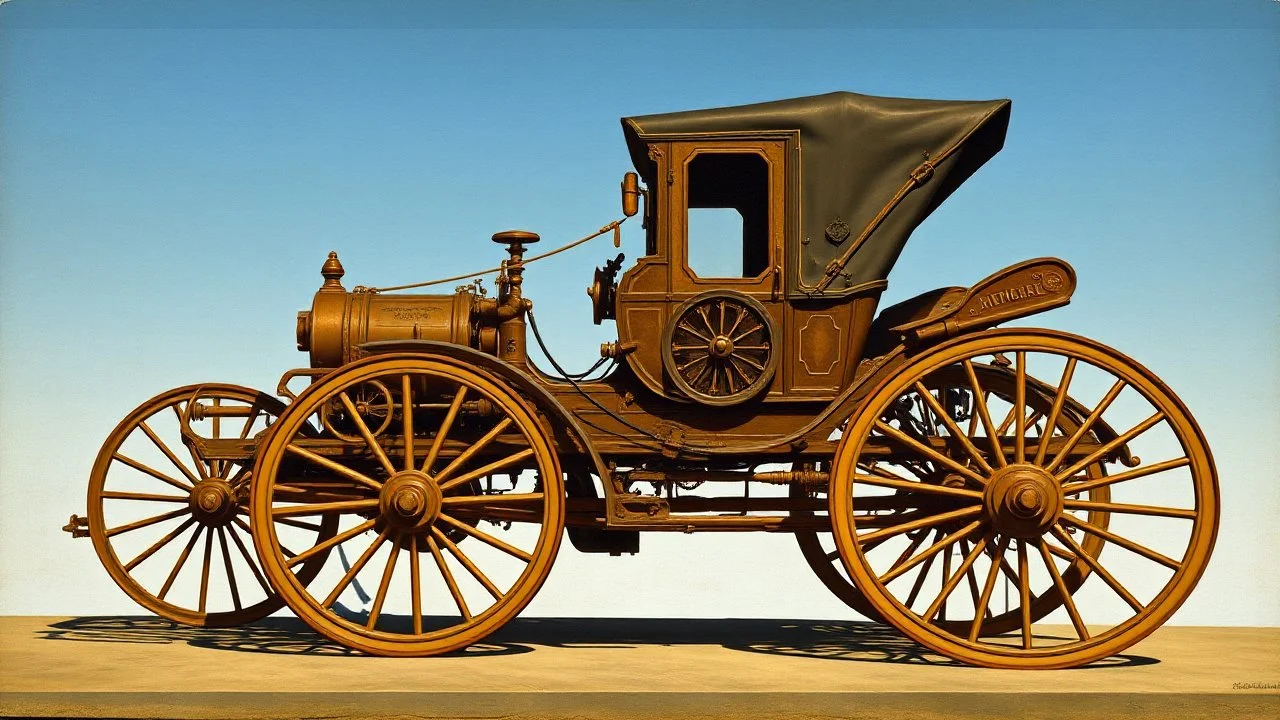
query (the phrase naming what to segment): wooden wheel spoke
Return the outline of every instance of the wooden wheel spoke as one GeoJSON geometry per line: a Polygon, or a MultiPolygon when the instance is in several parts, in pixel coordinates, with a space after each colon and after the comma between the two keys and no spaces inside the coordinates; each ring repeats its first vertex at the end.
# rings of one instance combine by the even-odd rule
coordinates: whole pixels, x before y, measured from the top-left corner
{"type": "Polygon", "coordinates": [[[1067,587],[1050,554],[1049,544],[1041,538],[1036,543],[1042,559],[1074,627],[1078,637],[1082,641],[1088,640],[1090,636],[1074,602],[1071,592],[1067,587]]]}
{"type": "Polygon", "coordinates": [[[714,378],[715,367],[714,369],[714,363],[708,362],[701,367],[691,378],[684,376],[690,386],[701,387],[701,380],[709,371],[714,378]]]}
{"type": "Polygon", "coordinates": [[[1163,420],[1165,416],[1162,411],[1157,411],[1134,427],[1109,441],[1065,470],[1058,472],[1056,476],[1059,482],[1063,482],[1088,466],[1111,453],[1117,448],[1125,444],[1163,420]]]}
{"type": "Polygon", "coordinates": [[[422,622],[421,595],[421,583],[418,542],[416,534],[411,534],[409,550],[410,576],[411,610],[414,635],[421,635],[423,631],[422,622]]]}
{"type": "Polygon", "coordinates": [[[876,428],[900,442],[909,446],[930,460],[953,470],[985,486],[987,479],[951,458],[881,420],[877,420],[875,424],[876,428]]]}
{"type": "Polygon", "coordinates": [[[233,488],[237,488],[248,482],[252,479],[251,467],[242,465],[238,467],[234,475],[226,480],[233,488]]]}
{"type": "Polygon", "coordinates": [[[171,463],[183,473],[193,486],[200,482],[200,478],[189,469],[186,465],[182,463],[168,446],[156,434],[143,420],[138,426],[157,448],[169,459],[171,463]]]}
{"type": "Polygon", "coordinates": [[[401,389],[402,397],[402,412],[404,455],[404,471],[416,470],[415,459],[413,415],[413,400],[411,376],[405,373],[402,377],[401,389]]]}
{"type": "Polygon", "coordinates": [[[321,604],[322,608],[328,609],[334,604],[342,593],[351,583],[388,537],[389,529],[384,529],[355,562],[350,567],[334,588],[321,604]]]}
{"type": "Polygon", "coordinates": [[[919,596],[932,565],[936,559],[937,554],[930,554],[925,558],[922,566],[916,576],[916,578],[903,604],[910,610],[919,596]]]}
{"type": "Polygon", "coordinates": [[[1044,537],[1042,539],[1050,554],[1073,563],[1076,559],[1076,556],[1064,548],[1049,542],[1044,537]]]}
{"type": "Polygon", "coordinates": [[[707,313],[707,305],[700,305],[694,310],[703,322],[704,326],[710,335],[715,336],[716,332],[713,327],[707,313]]]}
{"type": "Polygon", "coordinates": [[[747,364],[762,374],[765,369],[764,365],[745,355],[736,354],[732,357],[747,364]]]}
{"type": "MultiPolygon", "coordinates": [[[[887,572],[893,572],[910,559],[915,552],[927,538],[936,534],[936,530],[923,529],[909,534],[911,541],[895,560],[887,572]]],[[[864,556],[871,548],[888,540],[887,537],[860,545],[864,556]]],[[[838,558],[838,549],[834,552],[838,558]]]]}
{"type": "Polygon", "coordinates": [[[149,466],[119,452],[113,454],[113,459],[123,463],[139,471],[151,476],[185,492],[189,492],[193,489],[193,485],[188,484],[173,478],[152,468],[149,466]]]}
{"type": "MultiPolygon", "coordinates": [[[[976,615],[982,618],[985,614],[979,605],[980,593],[977,581],[977,577],[971,564],[965,573],[971,598],[973,602],[976,615]]],[[[967,555],[969,550],[969,545],[967,541],[961,541],[961,551],[967,555]]]]}
{"type": "Polygon", "coordinates": [[[375,498],[358,500],[294,505],[271,508],[272,518],[299,516],[318,515],[375,509],[379,506],[379,500],[375,498]]]}
{"type": "Polygon", "coordinates": [[[968,638],[969,642],[976,642],[999,574],[1001,562],[1006,552],[1010,540],[1008,536],[1002,536],[998,542],[994,552],[986,551],[993,558],[978,602],[975,607],[975,615],[971,624],[968,638]]]}
{"type": "Polygon", "coordinates": [[[1069,458],[1071,452],[1080,441],[1092,428],[1097,421],[1125,387],[1126,383],[1124,379],[1117,379],[1097,405],[1062,446],[1051,462],[1043,468],[1052,474],[1059,466],[1069,458]]]}
{"type": "Polygon", "coordinates": [[[700,362],[706,362],[710,359],[710,354],[704,354],[696,357],[688,362],[677,366],[678,372],[682,373],[687,369],[700,362]]]}
{"type": "Polygon", "coordinates": [[[731,362],[724,365],[724,373],[727,390],[730,395],[737,393],[738,389],[734,380],[734,368],[731,362]]]}
{"type": "Polygon", "coordinates": [[[375,490],[381,490],[381,483],[351,468],[312,452],[296,445],[290,444],[284,449],[288,452],[303,458],[315,464],[325,468],[365,486],[375,490]]]}
{"type": "Polygon", "coordinates": [[[509,416],[504,418],[477,441],[461,453],[441,471],[435,477],[436,482],[441,484],[442,491],[446,486],[446,480],[453,473],[486,447],[509,427],[513,424],[513,419],[509,416]]]}
{"type": "Polygon", "coordinates": [[[857,481],[865,484],[896,489],[911,493],[920,493],[967,499],[973,501],[981,500],[983,496],[981,492],[964,488],[958,488],[941,485],[935,485],[903,479],[886,477],[881,475],[870,475],[858,473],[854,475],[857,481]]]}
{"type": "Polygon", "coordinates": [[[106,537],[112,537],[116,535],[152,525],[163,521],[181,516],[190,512],[189,507],[184,507],[159,515],[153,516],[105,530],[106,537]]]}
{"type": "MultiPolygon", "coordinates": [[[[205,462],[201,459],[193,445],[184,442],[189,454],[198,473],[201,479],[205,480],[209,479],[209,473],[212,468],[212,462],[209,468],[206,468],[205,462]]],[[[176,403],[170,406],[176,416],[180,433],[182,432],[183,420],[183,414],[182,409],[178,406],[183,403],[176,403]]]]}
{"type": "Polygon", "coordinates": [[[239,439],[243,440],[247,439],[249,432],[258,417],[262,412],[262,408],[255,402],[252,406],[251,411],[246,417],[245,421],[239,434],[239,439]]]}
{"type": "Polygon", "coordinates": [[[1008,562],[1004,555],[997,557],[989,552],[987,553],[992,557],[993,561],[998,559],[999,564],[999,568],[1006,577],[1007,581],[1016,584],[1019,582],[1019,576],[1017,572],[1008,562]]]}
{"type": "Polygon", "coordinates": [[[933,527],[950,522],[967,519],[982,512],[982,506],[972,506],[934,515],[930,515],[914,520],[901,523],[857,536],[857,541],[861,544],[867,543],[885,537],[896,535],[923,528],[933,527]]]}
{"type": "Polygon", "coordinates": [[[1104,580],[1136,613],[1140,613],[1145,609],[1144,605],[1140,602],[1093,557],[1086,553],[1073,538],[1058,526],[1050,527],[1050,532],[1069,549],[1096,574],[1104,580]]]}
{"type": "Polygon", "coordinates": [[[1056,390],[1054,400],[1046,420],[1045,432],[1039,443],[1032,463],[1037,466],[1043,465],[1049,444],[1068,395],[1068,391],[1077,362],[1076,358],[1070,356],[1065,363],[1064,370],[1056,390]]]}
{"type": "Polygon", "coordinates": [[[710,343],[712,339],[694,328],[687,320],[683,320],[678,324],[677,329],[685,331],[703,341],[706,343],[710,343]]]}
{"type": "Polygon", "coordinates": [[[274,594],[273,591],[263,576],[258,566],[256,561],[236,532],[234,528],[229,528],[227,533],[232,539],[238,550],[250,569],[256,580],[266,595],[271,598],[274,594]]]}
{"type": "Polygon", "coordinates": [[[909,570],[916,565],[934,556],[941,551],[966,538],[978,530],[983,526],[983,520],[976,520],[948,535],[944,535],[940,529],[937,533],[943,536],[919,554],[879,577],[881,584],[886,585],[909,570]]]}
{"type": "MultiPolygon", "coordinates": [[[[315,532],[321,531],[322,527],[318,524],[301,521],[290,518],[278,518],[273,521],[279,524],[315,532]]],[[[240,508],[243,514],[247,514],[244,508],[240,508]]]]}
{"type": "Polygon", "coordinates": [[[403,536],[397,535],[392,545],[376,595],[375,600],[366,623],[366,627],[371,630],[375,628],[385,602],[398,557],[402,546],[403,536]]]}
{"type": "Polygon", "coordinates": [[[190,499],[189,496],[179,496],[118,491],[104,491],[99,495],[105,499],[122,499],[144,501],[169,502],[188,503],[190,499]]]}
{"type": "Polygon", "coordinates": [[[468,391],[468,386],[464,384],[459,384],[446,415],[433,439],[427,455],[421,467],[421,472],[429,475],[447,436],[459,413],[468,391]]]}
{"type": "Polygon", "coordinates": [[[126,571],[130,571],[140,564],[181,534],[192,525],[196,522],[195,517],[189,518],[123,566],[126,571]]]}
{"type": "Polygon", "coordinates": [[[291,567],[310,559],[356,536],[373,528],[378,521],[375,517],[323,541],[304,551],[295,555],[286,561],[286,567],[291,567]]]}
{"type": "Polygon", "coordinates": [[[746,308],[736,305],[735,304],[736,316],[734,321],[727,331],[724,331],[723,334],[728,337],[733,338],[736,331],[741,324],[742,321],[747,314],[746,308]]]}
{"type": "Polygon", "coordinates": [[[765,327],[765,325],[756,321],[752,318],[754,325],[735,336],[731,336],[731,340],[736,344],[743,339],[755,332],[765,327]]]}
{"type": "Polygon", "coordinates": [[[990,474],[993,470],[986,460],[973,444],[971,440],[958,426],[955,421],[928,389],[922,382],[918,381],[915,384],[915,389],[935,415],[942,420],[952,438],[959,442],[970,458],[986,473],[990,474]]]}
{"type": "Polygon", "coordinates": [[[1112,543],[1150,560],[1176,571],[1181,568],[1181,563],[1141,544],[1084,520],[1068,514],[1063,514],[1062,520],[1067,523],[1073,525],[1090,534],[1112,543]]]}
{"type": "MultiPolygon", "coordinates": [[[[246,522],[239,517],[233,517],[232,522],[246,533],[252,540],[252,529],[246,522]]],[[[297,553],[292,552],[288,547],[277,541],[277,545],[280,549],[283,555],[287,558],[291,558],[295,557],[297,553]]]]}
{"type": "Polygon", "coordinates": [[[1098,512],[1107,512],[1187,519],[1195,520],[1198,512],[1194,509],[1144,505],[1102,502],[1067,498],[1063,502],[1064,508],[1071,510],[1084,510],[1098,512]]]}
{"type": "Polygon", "coordinates": [[[472,615],[451,571],[448,567],[438,545],[433,537],[429,535],[425,538],[438,569],[444,580],[464,621],[472,620],[472,615]]]}
{"type": "Polygon", "coordinates": [[[204,526],[198,526],[176,561],[157,596],[162,601],[168,593],[195,545],[198,541],[204,529],[204,526]]]}
{"type": "MultiPolygon", "coordinates": [[[[214,415],[211,419],[213,439],[219,439],[221,436],[221,420],[218,415],[214,415]]],[[[210,467],[211,471],[215,476],[222,477],[224,468],[223,462],[218,460],[210,460],[210,467]]],[[[213,397],[213,404],[215,408],[221,406],[221,398],[213,397]]]]}
{"type": "Polygon", "coordinates": [[[442,504],[446,507],[469,506],[486,506],[501,507],[511,505],[526,505],[544,500],[544,494],[540,492],[532,493],[508,493],[484,495],[464,495],[443,497],[442,504]]]}
{"type": "Polygon", "coordinates": [[[967,552],[961,564],[956,571],[948,576],[944,570],[944,584],[940,592],[922,617],[926,622],[930,622],[932,618],[945,608],[945,602],[959,584],[962,578],[968,573],[977,559],[983,552],[989,541],[988,537],[982,537],[974,545],[972,549],[967,552]]]}
{"type": "Polygon", "coordinates": [[[230,591],[234,609],[238,612],[242,610],[243,608],[233,567],[225,535],[225,528],[219,527],[217,532],[219,541],[220,549],[224,564],[224,568],[230,591]]]}
{"type": "Polygon", "coordinates": [[[441,513],[438,518],[453,527],[491,546],[527,563],[532,561],[532,556],[528,553],[501,540],[457,520],[447,514],[441,513]]]}
{"type": "Polygon", "coordinates": [[[1137,468],[1133,470],[1079,482],[1072,482],[1064,484],[1063,489],[1064,494],[1069,496],[1075,495],[1095,489],[1135,479],[1190,465],[1190,459],[1183,455],[1183,457],[1137,468]]]}
{"type": "Polygon", "coordinates": [[[512,465],[533,456],[535,451],[531,448],[527,448],[489,463],[479,468],[442,482],[437,478],[441,492],[446,492],[471,481],[512,465]]]}
{"type": "Polygon", "coordinates": [[[1014,459],[1015,463],[1022,463],[1025,459],[1025,435],[1027,420],[1024,414],[1026,405],[1026,352],[1020,350],[1015,352],[1015,397],[1014,410],[1015,418],[1014,459]]]}
{"type": "Polygon", "coordinates": [[[376,458],[388,475],[394,475],[396,471],[388,456],[377,440],[372,432],[359,413],[355,405],[345,390],[338,394],[339,399],[357,428],[366,445],[376,458]]]}
{"type": "Polygon", "coordinates": [[[969,359],[964,359],[962,364],[973,392],[974,404],[976,410],[988,437],[992,445],[993,455],[997,463],[997,467],[1003,467],[1008,464],[998,434],[990,416],[989,408],[985,400],[986,396],[978,380],[973,364],[969,359]]]}
{"type": "Polygon", "coordinates": [[[212,542],[214,531],[213,527],[209,527],[205,535],[204,551],[200,589],[198,611],[202,613],[206,611],[209,580],[211,566],[212,548],[212,542]]]}
{"type": "Polygon", "coordinates": [[[734,355],[728,358],[729,364],[735,372],[737,372],[744,382],[748,386],[757,380],[760,376],[760,372],[751,372],[752,368],[748,363],[748,370],[744,370],[737,364],[744,359],[742,356],[734,355]]]}
{"type": "Polygon", "coordinates": [[[460,550],[456,544],[437,528],[433,526],[431,532],[437,542],[441,543],[486,590],[496,600],[501,600],[503,594],[498,588],[465,553],[460,550]]]}
{"type": "Polygon", "coordinates": [[[1019,539],[1017,549],[1019,581],[1018,586],[1019,590],[1022,640],[1023,648],[1028,650],[1032,648],[1032,628],[1030,586],[1026,541],[1019,539]]]}

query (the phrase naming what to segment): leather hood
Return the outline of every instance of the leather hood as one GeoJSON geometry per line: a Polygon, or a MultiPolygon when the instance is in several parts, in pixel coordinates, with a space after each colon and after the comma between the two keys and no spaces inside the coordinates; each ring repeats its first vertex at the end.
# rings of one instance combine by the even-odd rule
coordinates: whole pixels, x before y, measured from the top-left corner
{"type": "Polygon", "coordinates": [[[787,294],[791,297],[830,297],[883,288],[888,274],[913,230],[957,187],[1003,147],[1012,103],[1006,99],[983,101],[944,101],[878,97],[845,92],[737,106],[622,118],[628,149],[636,168],[652,186],[654,167],[648,156],[648,142],[788,130],[798,135],[797,167],[787,169],[797,191],[788,203],[787,294]]]}

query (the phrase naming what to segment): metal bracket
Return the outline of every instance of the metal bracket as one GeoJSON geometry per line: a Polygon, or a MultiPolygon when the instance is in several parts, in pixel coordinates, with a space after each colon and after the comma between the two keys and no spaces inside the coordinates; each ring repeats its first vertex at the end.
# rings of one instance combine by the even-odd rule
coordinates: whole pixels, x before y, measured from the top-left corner
{"type": "Polygon", "coordinates": [[[88,527],[88,518],[72,514],[67,525],[63,526],[62,530],[72,535],[73,538],[89,537],[90,533],[88,527]]]}

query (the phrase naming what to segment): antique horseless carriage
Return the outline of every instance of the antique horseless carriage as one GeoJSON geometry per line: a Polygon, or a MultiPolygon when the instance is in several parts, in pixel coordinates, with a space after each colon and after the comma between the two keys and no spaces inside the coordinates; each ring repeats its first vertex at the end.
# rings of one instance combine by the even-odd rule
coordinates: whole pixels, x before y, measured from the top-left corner
{"type": "Polygon", "coordinates": [[[545,373],[528,360],[526,330],[540,343],[532,302],[521,293],[533,232],[507,231],[492,236],[506,251],[491,298],[478,282],[436,296],[345,286],[338,256],[329,254],[311,309],[298,314],[297,339],[311,366],[284,374],[275,396],[232,385],[208,384],[171,389],[137,408],[110,435],[91,472],[88,518],[73,517],[67,531],[89,537],[111,576],[135,600],[161,616],[192,625],[223,626],[253,621],[286,605],[316,631],[345,646],[378,655],[411,656],[447,653],[486,638],[525,607],[547,577],[564,533],[581,552],[636,553],[641,531],[758,531],[792,533],[821,581],[855,610],[946,656],[977,665],[1012,668],[1070,667],[1119,653],[1165,622],[1187,597],[1208,562],[1218,523],[1217,479],[1206,441],[1182,402],[1146,368],[1098,342],[1055,331],[994,326],[1068,303],[1076,285],[1073,269],[1046,257],[1012,265],[969,287],[943,287],[876,312],[888,273],[915,226],[1003,146],[1011,103],[927,101],[837,94],[622,120],[635,171],[622,181],[624,216],[642,215],[646,254],[622,273],[622,255],[597,270],[589,292],[595,321],[616,320],[617,340],[604,345],[594,374],[545,373]]]}

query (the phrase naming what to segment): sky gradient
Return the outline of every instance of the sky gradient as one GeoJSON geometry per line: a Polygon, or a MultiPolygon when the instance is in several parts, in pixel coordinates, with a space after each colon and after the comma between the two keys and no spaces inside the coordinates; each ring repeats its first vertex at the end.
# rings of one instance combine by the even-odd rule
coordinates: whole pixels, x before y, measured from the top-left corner
{"type": "MultiPolygon", "coordinates": [[[[436,5],[301,3],[80,3],[15,0],[0,11],[0,614],[131,613],[136,607],[110,583],[88,544],[57,531],[71,512],[83,513],[87,475],[102,438],[132,407],[162,390],[191,382],[223,380],[271,390],[281,372],[307,362],[293,347],[294,312],[309,305],[326,252],[340,252],[348,286],[409,283],[494,265],[501,257],[488,236],[508,227],[539,231],[548,250],[619,217],[618,180],[630,167],[618,123],[620,116],[753,102],[833,91],[939,99],[1014,99],[1006,146],[914,234],[893,273],[882,306],[941,285],[968,284],[1022,259],[1052,254],[1073,263],[1080,280],[1072,305],[1023,323],[1078,333],[1117,347],[1153,370],[1181,396],[1203,426],[1218,464],[1224,512],[1214,561],[1175,622],[1190,624],[1280,624],[1280,576],[1268,552],[1280,542],[1280,442],[1280,80],[1280,2],[1193,3],[1069,4],[1049,15],[1042,4],[989,4],[987,12],[962,14],[916,2],[888,12],[871,4],[787,3],[787,10],[706,2],[662,13],[640,3],[553,3],[534,14],[497,2],[449,12],[436,5]]],[[[647,536],[635,558],[583,556],[566,547],[529,615],[845,617],[849,612],[820,586],[786,536],[647,536]],[[762,567],[787,592],[765,593],[758,581],[762,567]],[[586,576],[615,580],[584,589],[586,576]]],[[[617,252],[604,239],[530,267],[525,284],[551,348],[570,371],[588,366],[614,327],[592,325],[585,289],[595,266],[617,252]]],[[[629,222],[622,251],[637,258],[643,238],[629,222]]]]}

